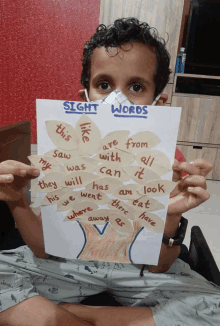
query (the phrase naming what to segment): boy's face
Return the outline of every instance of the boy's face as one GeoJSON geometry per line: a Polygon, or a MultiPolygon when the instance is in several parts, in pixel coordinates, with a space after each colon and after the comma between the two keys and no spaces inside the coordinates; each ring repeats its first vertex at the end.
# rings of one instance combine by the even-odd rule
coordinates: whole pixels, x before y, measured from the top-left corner
{"type": "MultiPolygon", "coordinates": [[[[119,90],[133,102],[138,105],[151,105],[154,100],[155,87],[154,82],[154,77],[156,70],[157,59],[155,54],[151,48],[146,45],[135,42],[133,43],[128,43],[119,48],[109,48],[109,56],[106,52],[105,47],[98,48],[94,49],[91,59],[91,74],[89,88],[89,97],[90,101],[93,101],[101,99],[109,94],[115,89],[119,90]],[[117,49],[119,50],[117,55],[117,49]]],[[[161,98],[157,101],[157,105],[165,105],[167,100],[167,96],[163,94],[161,98]]],[[[86,101],[85,96],[81,97],[86,101]]]]}

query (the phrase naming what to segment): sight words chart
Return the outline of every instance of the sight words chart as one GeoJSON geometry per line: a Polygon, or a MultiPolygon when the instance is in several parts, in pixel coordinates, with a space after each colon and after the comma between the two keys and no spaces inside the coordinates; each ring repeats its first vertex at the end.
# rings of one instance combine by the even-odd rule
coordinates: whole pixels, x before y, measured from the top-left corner
{"type": "Polygon", "coordinates": [[[169,195],[175,186],[172,180],[172,166],[174,159],[178,130],[181,112],[181,108],[152,106],[96,104],[91,102],[80,102],[37,99],[37,129],[38,155],[28,156],[31,163],[39,167],[41,173],[32,186],[31,191],[39,193],[40,204],[46,253],[68,259],[95,260],[128,263],[157,265],[159,256],[167,212],[169,195]]]}

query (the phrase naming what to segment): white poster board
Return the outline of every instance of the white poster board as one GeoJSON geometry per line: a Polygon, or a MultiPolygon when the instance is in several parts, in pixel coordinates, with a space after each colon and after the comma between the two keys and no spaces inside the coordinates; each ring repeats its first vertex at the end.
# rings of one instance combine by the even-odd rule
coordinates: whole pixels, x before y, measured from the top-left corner
{"type": "Polygon", "coordinates": [[[30,157],[30,161],[41,169],[41,174],[35,182],[31,190],[39,193],[41,208],[45,249],[48,254],[69,259],[95,260],[127,263],[157,265],[160,251],[168,204],[169,193],[173,190],[172,171],[181,111],[181,108],[154,106],[120,106],[53,100],[45,100],[37,99],[37,133],[38,155],[30,157]]]}

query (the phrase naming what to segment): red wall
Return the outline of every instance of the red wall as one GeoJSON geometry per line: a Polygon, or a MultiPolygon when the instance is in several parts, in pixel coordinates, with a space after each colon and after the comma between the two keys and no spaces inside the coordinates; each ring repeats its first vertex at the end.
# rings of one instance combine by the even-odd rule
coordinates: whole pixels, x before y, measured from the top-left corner
{"type": "Polygon", "coordinates": [[[1,36],[0,42],[1,46],[1,60],[0,65],[1,69],[0,94],[1,98],[0,115],[0,127],[5,125],[24,120],[31,120],[32,136],[31,143],[36,143],[36,98],[46,99],[69,100],[81,100],[77,92],[83,87],[80,85],[81,63],[81,58],[84,42],[90,38],[99,23],[100,0],[9,0],[1,0],[0,6],[2,19],[1,36]]]}

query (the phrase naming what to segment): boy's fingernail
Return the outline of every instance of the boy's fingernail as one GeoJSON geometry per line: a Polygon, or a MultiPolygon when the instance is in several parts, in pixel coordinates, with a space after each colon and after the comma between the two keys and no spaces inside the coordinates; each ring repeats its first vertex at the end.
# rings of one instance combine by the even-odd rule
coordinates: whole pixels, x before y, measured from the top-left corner
{"type": "Polygon", "coordinates": [[[20,170],[19,173],[21,176],[25,176],[26,174],[26,170],[20,170]]]}
{"type": "Polygon", "coordinates": [[[36,177],[37,176],[40,174],[40,171],[36,169],[34,171],[33,169],[33,173],[36,177]]]}
{"type": "Polygon", "coordinates": [[[173,168],[177,168],[178,167],[178,163],[174,163],[173,166],[173,168]]]}

